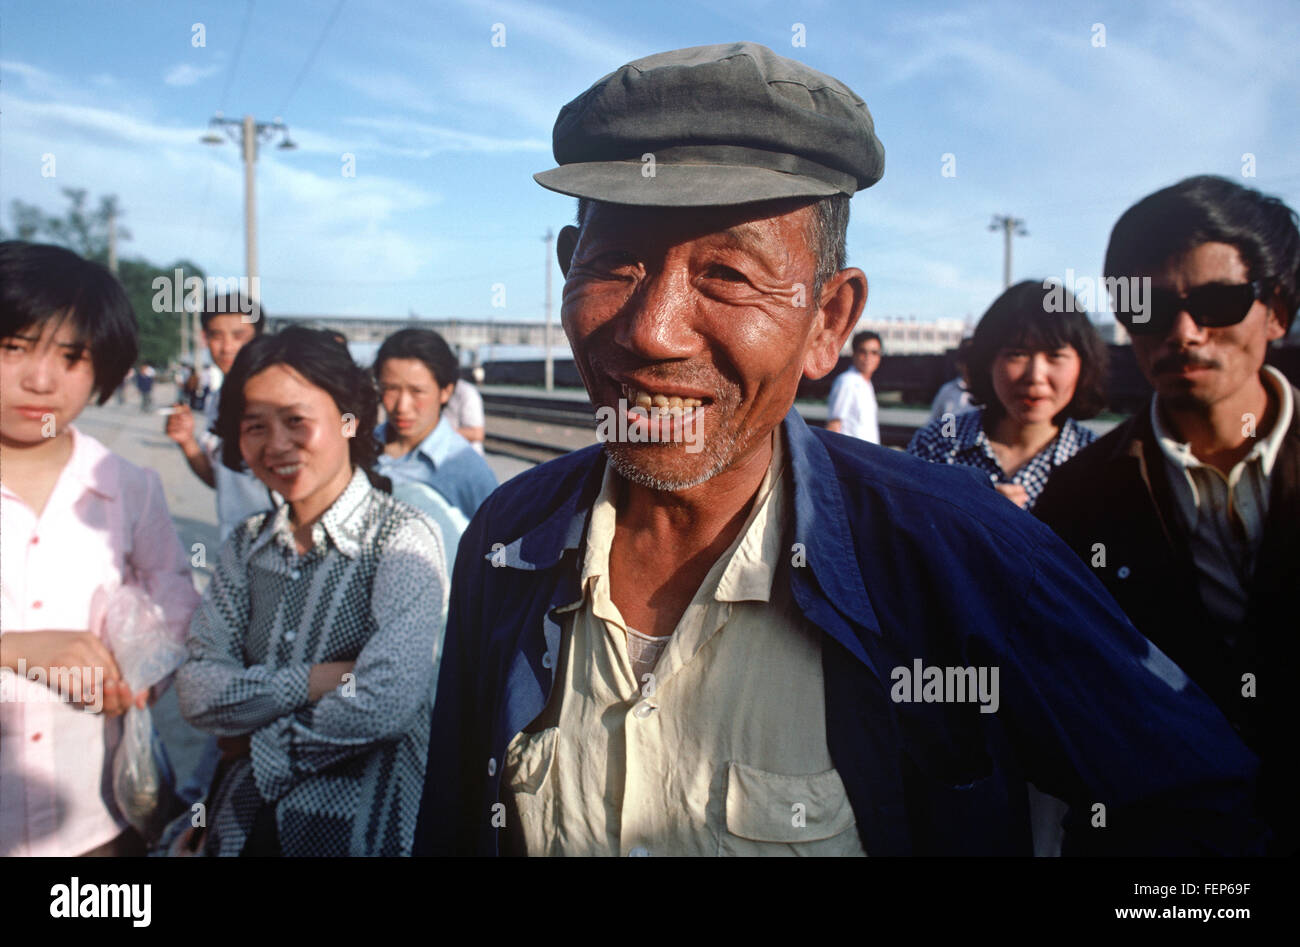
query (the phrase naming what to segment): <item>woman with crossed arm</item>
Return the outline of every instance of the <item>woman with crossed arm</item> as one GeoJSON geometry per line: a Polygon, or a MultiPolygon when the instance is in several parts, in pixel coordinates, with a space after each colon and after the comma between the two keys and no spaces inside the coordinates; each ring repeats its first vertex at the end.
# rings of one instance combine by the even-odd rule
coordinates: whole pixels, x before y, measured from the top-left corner
{"type": "Polygon", "coordinates": [[[176,676],[181,711],[191,724],[219,735],[225,756],[210,796],[204,853],[220,855],[409,855],[424,774],[436,664],[444,627],[448,582],[442,539],[427,518],[388,495],[386,480],[372,473],[377,396],[369,376],[328,332],[293,328],[252,341],[240,352],[225,383],[218,421],[225,465],[237,470],[242,463],[287,501],[277,509],[248,518],[225,543],[214,578],[190,628],[190,656],[176,676]]]}

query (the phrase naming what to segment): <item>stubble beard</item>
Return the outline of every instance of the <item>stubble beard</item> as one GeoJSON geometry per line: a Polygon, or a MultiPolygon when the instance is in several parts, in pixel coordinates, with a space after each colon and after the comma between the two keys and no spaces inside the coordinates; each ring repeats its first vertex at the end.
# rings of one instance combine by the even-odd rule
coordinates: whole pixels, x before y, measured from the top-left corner
{"type": "MultiPolygon", "coordinates": [[[[637,450],[674,451],[685,454],[685,443],[673,442],[657,444],[632,444],[610,441],[604,444],[606,455],[616,472],[630,482],[659,492],[678,492],[700,485],[726,470],[734,461],[739,434],[733,426],[723,423],[726,434],[716,433],[710,436],[705,432],[702,448],[695,456],[701,464],[699,473],[686,478],[657,476],[637,464],[637,450]]],[[[734,419],[740,402],[737,394],[733,403],[732,397],[714,402],[715,413],[724,413],[728,419],[734,419]]]]}
{"type": "MultiPolygon", "coordinates": [[[[724,443],[717,439],[711,440],[700,454],[705,460],[704,471],[698,475],[688,479],[663,479],[644,470],[636,464],[631,455],[636,446],[608,441],[604,446],[606,454],[615,471],[627,480],[638,485],[661,492],[676,492],[686,490],[710,480],[726,469],[731,461],[735,439],[734,435],[724,443]]],[[[671,450],[681,445],[671,445],[651,448],[658,450],[671,450]]]]}

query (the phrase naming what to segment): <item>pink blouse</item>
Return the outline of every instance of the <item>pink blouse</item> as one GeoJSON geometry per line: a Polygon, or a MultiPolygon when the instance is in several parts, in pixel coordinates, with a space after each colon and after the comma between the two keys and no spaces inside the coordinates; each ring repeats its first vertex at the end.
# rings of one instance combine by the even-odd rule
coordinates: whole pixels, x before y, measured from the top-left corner
{"type": "MultiPolygon", "coordinates": [[[[143,588],[162,609],[171,635],[183,643],[191,616],[199,601],[189,566],[170,517],[158,473],[131,464],[72,426],[73,451],[39,517],[0,481],[0,633],[57,629],[89,629],[92,597],[99,586],[131,582],[143,588]]],[[[112,802],[111,761],[122,732],[121,719],[82,711],[62,701],[44,685],[0,669],[0,855],[73,856],[112,840],[127,824],[112,802]]]]}

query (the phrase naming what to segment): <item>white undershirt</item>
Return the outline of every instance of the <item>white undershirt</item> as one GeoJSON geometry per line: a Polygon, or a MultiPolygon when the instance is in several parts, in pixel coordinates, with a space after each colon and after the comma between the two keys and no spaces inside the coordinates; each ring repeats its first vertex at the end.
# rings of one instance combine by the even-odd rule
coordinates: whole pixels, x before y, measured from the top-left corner
{"type": "Polygon", "coordinates": [[[644,684],[645,675],[653,670],[673,635],[655,637],[644,634],[628,627],[626,644],[628,657],[633,669],[635,678],[639,686],[644,684]]]}

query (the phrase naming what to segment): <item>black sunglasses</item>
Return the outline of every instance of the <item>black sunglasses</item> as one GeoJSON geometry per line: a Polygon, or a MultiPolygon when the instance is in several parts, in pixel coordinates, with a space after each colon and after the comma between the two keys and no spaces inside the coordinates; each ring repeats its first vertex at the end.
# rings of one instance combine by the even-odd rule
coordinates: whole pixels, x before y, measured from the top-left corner
{"type": "Polygon", "coordinates": [[[1243,320],[1255,302],[1265,297],[1267,280],[1257,280],[1240,284],[1210,283],[1193,289],[1184,295],[1179,295],[1171,290],[1156,288],[1150,290],[1145,311],[1130,307],[1115,308],[1114,293],[1110,299],[1117,319],[1132,335],[1163,335],[1169,331],[1180,312],[1187,311],[1196,324],[1202,327],[1219,328],[1237,324],[1243,320]]]}

